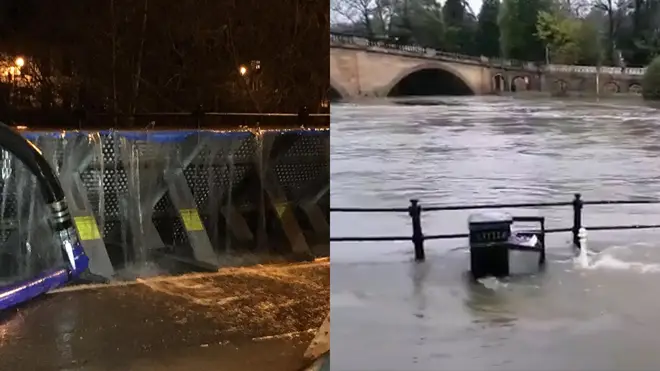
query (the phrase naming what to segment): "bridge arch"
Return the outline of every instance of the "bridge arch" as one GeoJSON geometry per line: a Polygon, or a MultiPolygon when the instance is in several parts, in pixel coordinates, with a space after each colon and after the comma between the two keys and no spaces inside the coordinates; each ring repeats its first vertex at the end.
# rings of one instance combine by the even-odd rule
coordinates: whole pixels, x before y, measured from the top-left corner
{"type": "Polygon", "coordinates": [[[553,88],[554,92],[559,93],[565,93],[567,92],[569,88],[569,84],[563,79],[556,79],[553,84],[553,88]]]}
{"type": "Polygon", "coordinates": [[[613,81],[607,81],[603,86],[603,90],[607,93],[611,94],[615,94],[620,92],[620,85],[613,81]]]}
{"type": "Polygon", "coordinates": [[[350,96],[347,90],[345,89],[333,79],[331,77],[330,82],[330,84],[328,92],[328,99],[331,101],[336,101],[348,98],[350,96]]]}
{"type": "Polygon", "coordinates": [[[392,80],[383,90],[385,96],[407,96],[440,95],[475,95],[478,90],[473,87],[464,77],[461,73],[452,67],[446,64],[437,62],[423,63],[404,70],[395,76],[392,80]]]}
{"type": "Polygon", "coordinates": [[[508,91],[508,85],[506,79],[502,73],[496,73],[492,78],[492,90],[495,92],[503,92],[508,91]]]}
{"type": "Polygon", "coordinates": [[[525,75],[517,75],[512,78],[512,79],[510,83],[511,91],[514,92],[518,91],[516,92],[528,91],[530,87],[530,80],[529,76],[525,75]]]}
{"type": "Polygon", "coordinates": [[[633,82],[629,85],[628,90],[629,92],[635,94],[642,94],[642,87],[640,83],[636,82],[633,82]]]}

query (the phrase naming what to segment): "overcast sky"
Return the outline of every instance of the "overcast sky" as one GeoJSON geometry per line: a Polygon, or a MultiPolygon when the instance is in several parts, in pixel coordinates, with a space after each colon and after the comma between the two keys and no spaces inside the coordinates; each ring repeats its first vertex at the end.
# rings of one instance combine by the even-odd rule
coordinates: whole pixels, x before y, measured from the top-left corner
{"type": "Polygon", "coordinates": [[[476,13],[475,16],[478,15],[482,2],[482,0],[468,0],[468,2],[475,13],[476,13]]]}
{"type": "MultiPolygon", "coordinates": [[[[477,16],[480,10],[482,2],[482,0],[469,0],[467,1],[472,9],[475,13],[475,16],[477,16]]],[[[333,21],[341,19],[343,17],[335,15],[330,17],[334,20],[333,21]],[[334,18],[337,17],[339,18],[334,18]]],[[[442,4],[446,0],[441,0],[442,4]]]]}
{"type": "Polygon", "coordinates": [[[481,0],[468,0],[468,4],[470,4],[470,8],[471,6],[473,11],[474,9],[475,16],[479,15],[479,9],[481,9],[481,0]]]}

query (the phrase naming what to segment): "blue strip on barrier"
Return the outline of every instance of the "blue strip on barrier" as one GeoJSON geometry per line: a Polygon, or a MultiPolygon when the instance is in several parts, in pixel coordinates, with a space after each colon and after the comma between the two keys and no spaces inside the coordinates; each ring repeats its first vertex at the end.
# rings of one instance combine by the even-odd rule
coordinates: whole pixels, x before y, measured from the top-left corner
{"type": "Polygon", "coordinates": [[[73,138],[85,133],[74,131],[48,132],[40,132],[24,131],[19,132],[24,138],[33,142],[38,141],[40,137],[61,138],[73,138]]]}
{"type": "MultiPolygon", "coordinates": [[[[192,135],[207,135],[215,137],[244,138],[254,135],[249,131],[225,131],[203,130],[169,131],[124,131],[103,130],[99,131],[73,131],[51,132],[43,132],[21,131],[23,137],[33,142],[38,141],[40,137],[61,138],[73,138],[82,135],[87,135],[96,133],[102,135],[109,135],[116,134],[130,140],[136,140],[160,143],[177,143],[185,140],[192,135]]],[[[291,134],[317,136],[326,134],[328,130],[318,129],[302,129],[298,130],[267,131],[266,135],[272,134],[274,135],[291,134]]]]}
{"type": "Polygon", "coordinates": [[[307,135],[314,136],[327,134],[328,130],[318,129],[298,129],[296,130],[270,130],[265,133],[265,135],[279,135],[286,134],[307,135]]]}
{"type": "Polygon", "coordinates": [[[87,135],[95,133],[102,135],[109,135],[116,134],[130,140],[137,140],[161,143],[177,143],[183,141],[192,135],[198,135],[201,131],[122,131],[104,130],[102,131],[73,131],[51,132],[22,132],[23,137],[31,141],[35,141],[42,137],[61,138],[73,138],[82,135],[87,135]]]}
{"type": "Polygon", "coordinates": [[[253,133],[249,131],[227,131],[205,130],[195,131],[195,135],[206,136],[226,138],[232,138],[241,139],[249,137],[253,135],[253,133]]]}
{"type": "Polygon", "coordinates": [[[323,135],[329,132],[327,131],[329,130],[310,129],[312,130],[309,129],[305,130],[301,130],[301,135],[307,135],[314,136],[323,135]]]}
{"type": "Polygon", "coordinates": [[[68,268],[61,268],[49,269],[34,277],[12,284],[6,286],[0,287],[0,310],[11,308],[26,302],[35,298],[67,283],[73,278],[77,278],[81,273],[87,269],[89,262],[89,258],[85,255],[81,245],[78,242],[73,248],[76,265],[76,269],[68,268]]]}
{"type": "Polygon", "coordinates": [[[160,143],[178,143],[186,140],[190,135],[199,135],[200,131],[116,131],[116,134],[127,139],[132,140],[146,141],[160,143]]]}
{"type": "Polygon", "coordinates": [[[47,133],[28,132],[21,132],[22,136],[26,139],[32,142],[36,142],[40,137],[46,134],[47,133]]]}

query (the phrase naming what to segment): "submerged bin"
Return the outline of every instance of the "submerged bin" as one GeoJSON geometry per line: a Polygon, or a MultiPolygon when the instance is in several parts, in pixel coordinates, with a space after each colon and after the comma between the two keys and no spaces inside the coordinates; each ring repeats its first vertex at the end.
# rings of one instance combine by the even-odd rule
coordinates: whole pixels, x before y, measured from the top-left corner
{"type": "Polygon", "coordinates": [[[506,213],[496,213],[481,213],[471,215],[468,220],[469,228],[470,258],[470,270],[475,278],[479,278],[487,276],[503,277],[509,275],[509,252],[506,243],[511,234],[511,226],[513,222],[512,216],[506,213]]]}
{"type": "MultiPolygon", "coordinates": [[[[500,277],[523,274],[532,274],[538,272],[545,262],[545,252],[543,230],[515,230],[514,223],[517,219],[509,214],[501,212],[490,212],[470,215],[469,220],[470,270],[475,279],[489,276],[500,277]]],[[[518,218],[518,220],[531,221],[539,221],[543,226],[543,218],[518,218]]]]}

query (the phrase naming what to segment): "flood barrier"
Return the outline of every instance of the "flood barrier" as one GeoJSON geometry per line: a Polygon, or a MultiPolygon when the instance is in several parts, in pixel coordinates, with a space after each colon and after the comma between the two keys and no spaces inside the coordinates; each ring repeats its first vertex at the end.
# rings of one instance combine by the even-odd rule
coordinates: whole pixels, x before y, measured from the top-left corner
{"type": "MultiPolygon", "coordinates": [[[[562,202],[528,203],[494,204],[435,206],[423,207],[416,198],[411,200],[408,208],[370,208],[348,207],[331,208],[329,212],[356,213],[406,213],[411,217],[412,232],[411,236],[361,236],[331,237],[330,241],[338,242],[385,241],[409,241],[413,242],[415,261],[425,261],[425,251],[424,242],[427,240],[469,238],[469,233],[462,233],[427,235],[423,233],[421,220],[422,212],[451,211],[460,210],[540,208],[561,207],[571,206],[573,210],[573,223],[571,227],[547,228],[543,217],[533,217],[533,221],[540,221],[542,234],[555,233],[562,233],[571,232],[573,243],[579,249],[581,242],[579,231],[583,228],[582,217],[584,206],[613,205],[660,204],[660,200],[653,199],[639,200],[605,200],[587,201],[583,200],[580,193],[576,193],[572,201],[562,202]]],[[[589,226],[589,231],[645,229],[660,229],[660,225],[647,225],[635,224],[631,225],[589,226]]],[[[525,221],[526,217],[517,217],[521,221],[525,221]]]]}
{"type": "MultiPolygon", "coordinates": [[[[57,174],[89,262],[89,271],[94,275],[110,279],[128,270],[138,275],[158,258],[175,260],[203,269],[274,259],[302,259],[328,255],[329,217],[329,130],[297,128],[293,129],[193,130],[20,131],[23,137],[34,143],[57,174]]],[[[2,150],[0,157],[0,280],[15,281],[22,277],[33,277],[61,259],[46,236],[50,235],[44,209],[45,201],[37,189],[34,175],[9,152],[2,150]]]]}

